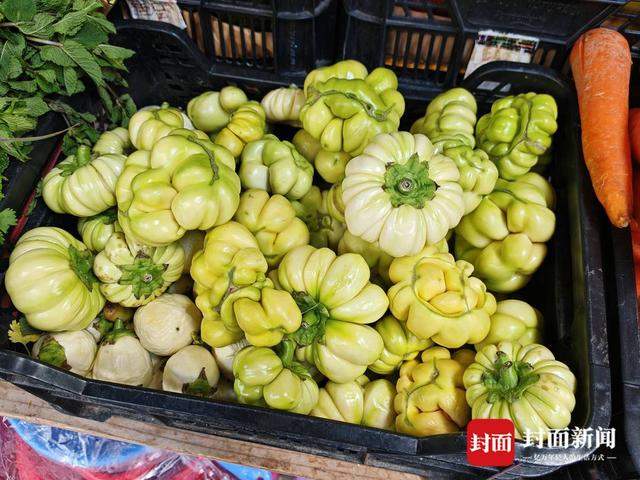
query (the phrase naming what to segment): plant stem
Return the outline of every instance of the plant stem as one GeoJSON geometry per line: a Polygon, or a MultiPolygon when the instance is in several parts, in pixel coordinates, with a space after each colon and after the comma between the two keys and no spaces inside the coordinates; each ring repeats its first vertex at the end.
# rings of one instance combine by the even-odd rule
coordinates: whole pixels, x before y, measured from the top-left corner
{"type": "Polygon", "coordinates": [[[80,125],[80,123],[75,123],[77,124],[71,125],[67,128],[58,131],[43,135],[39,136],[22,137],[18,137],[10,138],[0,137],[0,142],[8,143],[12,143],[29,142],[42,140],[54,137],[64,133],[80,125]]]}
{"type": "Polygon", "coordinates": [[[36,37],[30,36],[25,36],[26,39],[31,41],[35,43],[38,43],[46,45],[50,45],[60,47],[64,46],[59,42],[42,39],[36,37]]]}

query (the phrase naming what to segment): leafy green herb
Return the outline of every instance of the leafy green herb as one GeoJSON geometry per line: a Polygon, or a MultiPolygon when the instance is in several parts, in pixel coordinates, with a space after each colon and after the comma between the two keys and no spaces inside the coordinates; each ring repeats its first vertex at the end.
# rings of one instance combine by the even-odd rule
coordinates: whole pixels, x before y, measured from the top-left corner
{"type": "Polygon", "coordinates": [[[26,348],[28,343],[36,342],[44,332],[35,329],[28,324],[24,316],[17,320],[13,320],[10,325],[8,334],[9,340],[13,343],[18,343],[23,344],[26,348]]]}
{"type": "Polygon", "coordinates": [[[15,212],[11,209],[4,209],[0,211],[0,243],[4,243],[5,237],[10,228],[16,224],[16,216],[15,212]]]}
{"type": "Polygon", "coordinates": [[[134,51],[108,44],[109,35],[115,33],[115,28],[101,12],[102,4],[99,0],[0,0],[0,177],[11,157],[25,162],[31,153],[32,141],[49,136],[35,138],[27,135],[37,127],[38,118],[51,110],[61,113],[67,121],[66,134],[63,141],[63,152],[70,155],[80,145],[91,145],[97,140],[98,130],[127,125],[130,117],[135,111],[135,104],[128,94],[118,94],[113,88],[128,86],[121,73],[126,71],[124,61],[133,55],[134,51]],[[96,89],[103,107],[97,116],[78,112],[61,99],[87,90],[96,89]]]}

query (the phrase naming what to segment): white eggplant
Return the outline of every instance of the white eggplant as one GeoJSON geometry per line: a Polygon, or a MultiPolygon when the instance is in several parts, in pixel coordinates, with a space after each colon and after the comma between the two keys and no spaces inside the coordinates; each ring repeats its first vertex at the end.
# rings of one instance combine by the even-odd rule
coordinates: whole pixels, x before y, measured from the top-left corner
{"type": "Polygon", "coordinates": [[[39,338],[34,345],[32,351],[32,356],[44,362],[70,371],[79,375],[86,376],[91,369],[97,350],[96,340],[91,333],[85,330],[65,332],[44,335],[39,338]]]}
{"type": "Polygon", "coordinates": [[[214,394],[219,378],[219,371],[213,356],[206,348],[196,345],[190,345],[183,348],[172,356],[169,359],[165,365],[163,376],[163,390],[168,391],[208,397],[214,394]]]}
{"type": "Polygon", "coordinates": [[[169,294],[165,293],[137,310],[134,315],[134,326],[135,332],[143,347],[150,352],[160,356],[169,356],[193,342],[193,336],[199,329],[202,317],[201,312],[189,298],[180,294],[169,294]]]}
{"type": "Polygon", "coordinates": [[[115,321],[114,330],[106,335],[97,353],[93,368],[93,378],[95,379],[136,386],[148,386],[152,379],[153,373],[153,367],[150,353],[142,347],[140,342],[131,331],[125,328],[122,320],[115,321]]]}

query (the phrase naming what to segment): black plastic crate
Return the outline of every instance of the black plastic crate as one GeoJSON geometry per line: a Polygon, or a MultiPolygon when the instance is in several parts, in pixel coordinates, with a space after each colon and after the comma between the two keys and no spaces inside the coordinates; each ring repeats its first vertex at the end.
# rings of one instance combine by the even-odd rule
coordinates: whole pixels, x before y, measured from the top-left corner
{"type": "MultiPolygon", "coordinates": [[[[335,56],[336,44],[335,27],[337,19],[337,0],[177,0],[186,25],[186,32],[200,51],[216,65],[218,73],[229,75],[261,73],[275,79],[287,78],[289,82],[302,81],[308,71],[317,67],[333,63],[335,56]]],[[[122,14],[128,15],[124,5],[122,14]]]]}
{"type": "Polygon", "coordinates": [[[535,36],[540,39],[538,46],[532,57],[532,62],[558,70],[562,69],[572,45],[582,32],[600,24],[626,2],[622,0],[595,1],[571,0],[344,0],[345,19],[345,31],[340,53],[341,58],[354,58],[369,66],[385,65],[396,72],[404,89],[417,99],[426,87],[437,91],[460,83],[470,57],[478,31],[487,29],[535,36]]]}
{"type": "MultiPolygon", "coordinates": [[[[195,397],[89,380],[31,359],[6,339],[6,328],[13,315],[11,308],[3,308],[0,315],[0,376],[47,400],[57,408],[75,415],[101,420],[117,415],[163,423],[185,429],[210,433],[437,477],[443,475],[474,478],[496,474],[500,479],[542,475],[591,452],[588,448],[572,450],[573,458],[567,458],[564,451],[516,444],[516,464],[504,470],[475,468],[466,464],[466,439],[464,433],[417,438],[386,431],[255,407],[207,400],[195,397]]],[[[557,230],[550,242],[547,259],[522,295],[545,314],[545,340],[559,359],[569,364],[578,378],[577,405],[573,415],[573,425],[595,428],[609,426],[611,408],[606,319],[600,233],[603,228],[601,215],[580,155],[576,104],[571,89],[553,71],[534,65],[494,62],[479,69],[464,83],[476,95],[482,110],[486,111],[495,97],[532,90],[553,94],[560,107],[559,130],[555,138],[554,160],[549,173],[557,193],[557,230]],[[485,81],[496,82],[497,87],[490,90],[479,89],[485,81]]],[[[275,80],[256,74],[251,78],[219,73],[217,65],[207,59],[178,28],[156,22],[126,21],[118,24],[117,44],[136,48],[138,54],[129,61],[131,94],[139,105],[168,101],[183,106],[188,99],[207,89],[235,82],[257,97],[277,85],[287,83],[286,79],[275,80]]],[[[40,201],[26,221],[25,229],[43,225],[74,226],[75,221],[67,216],[53,215],[40,201]]],[[[29,185],[36,185],[39,171],[31,170],[21,174],[23,186],[0,204],[21,210],[28,201],[29,185]]],[[[419,103],[409,101],[408,111],[423,113],[430,95],[426,89],[419,103]]],[[[37,154],[48,159],[53,150],[52,145],[41,145],[37,154]]],[[[415,118],[408,114],[402,123],[405,129],[415,118]]]]}
{"type": "Polygon", "coordinates": [[[638,472],[640,471],[640,320],[635,282],[634,263],[632,251],[631,235],[629,229],[617,229],[610,226],[608,244],[610,245],[613,259],[612,277],[609,283],[611,290],[614,304],[612,309],[617,315],[617,328],[619,335],[620,380],[623,402],[621,415],[623,419],[624,433],[627,448],[638,472]]]}

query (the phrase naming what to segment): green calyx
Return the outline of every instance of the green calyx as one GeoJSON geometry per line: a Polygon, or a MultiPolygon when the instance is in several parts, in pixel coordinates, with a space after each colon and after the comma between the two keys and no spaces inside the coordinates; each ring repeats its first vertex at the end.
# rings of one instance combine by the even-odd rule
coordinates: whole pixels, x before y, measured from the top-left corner
{"type": "Polygon", "coordinates": [[[119,319],[114,322],[112,330],[106,334],[104,338],[103,343],[108,344],[114,344],[121,338],[128,336],[135,336],[133,332],[125,322],[119,319]]]}
{"type": "Polygon", "coordinates": [[[134,260],[132,264],[120,266],[122,275],[118,283],[122,285],[131,285],[134,296],[138,299],[150,296],[158,289],[162,287],[164,283],[163,276],[169,265],[165,264],[157,264],[143,252],[139,252],[134,260]]]}
{"type": "Polygon", "coordinates": [[[492,370],[485,372],[482,377],[483,382],[488,391],[487,402],[494,403],[498,401],[504,401],[511,403],[519,399],[528,388],[539,381],[539,375],[533,373],[533,368],[529,363],[509,360],[504,352],[498,351],[496,354],[497,357],[492,370]]]}
{"type": "Polygon", "coordinates": [[[303,379],[307,378],[311,378],[311,374],[306,365],[296,360],[295,359],[295,352],[297,345],[295,341],[291,338],[285,338],[277,347],[277,353],[282,362],[284,367],[290,370],[299,377],[303,379]]]}
{"type": "Polygon", "coordinates": [[[310,232],[318,232],[322,230],[330,230],[332,225],[332,219],[330,215],[326,214],[322,214],[320,211],[316,210],[309,213],[310,214],[304,215],[303,219],[307,227],[310,232]]]}
{"type": "Polygon", "coordinates": [[[113,322],[105,318],[104,313],[100,313],[96,319],[93,324],[93,328],[95,328],[101,335],[103,337],[111,331],[113,330],[114,324],[113,322]]]}
{"type": "Polygon", "coordinates": [[[64,177],[72,175],[75,171],[91,162],[92,158],[90,147],[83,145],[78,147],[75,155],[71,157],[69,161],[65,161],[57,167],[61,170],[60,176],[64,177]]]}
{"type": "Polygon", "coordinates": [[[51,336],[48,336],[43,342],[38,353],[38,359],[48,364],[61,368],[70,369],[67,360],[64,348],[51,336]]]}
{"type": "Polygon", "coordinates": [[[105,225],[112,224],[117,220],[117,211],[114,207],[107,210],[90,218],[89,221],[94,220],[98,220],[105,225]]]}
{"type": "Polygon", "coordinates": [[[185,383],[182,388],[183,393],[195,396],[205,397],[209,397],[215,391],[213,387],[209,384],[206,374],[205,368],[202,368],[198,377],[193,382],[189,383],[185,383]]]}
{"type": "Polygon", "coordinates": [[[69,260],[69,265],[76,275],[90,292],[91,290],[92,292],[94,284],[98,282],[98,281],[93,272],[93,254],[88,250],[80,250],[70,244],[68,248],[69,260]]]}
{"type": "Polygon", "coordinates": [[[287,336],[296,342],[297,345],[304,346],[310,345],[315,341],[322,338],[324,335],[326,324],[330,317],[328,309],[321,303],[316,301],[312,296],[305,292],[293,292],[292,296],[302,313],[302,320],[301,327],[295,332],[287,336]]]}
{"type": "Polygon", "coordinates": [[[396,208],[402,205],[408,205],[418,209],[422,209],[427,201],[431,200],[435,195],[437,187],[434,181],[429,178],[429,173],[428,162],[421,162],[417,154],[418,153],[414,153],[405,164],[393,163],[388,164],[384,179],[385,183],[383,188],[388,192],[393,207],[396,208]]]}

